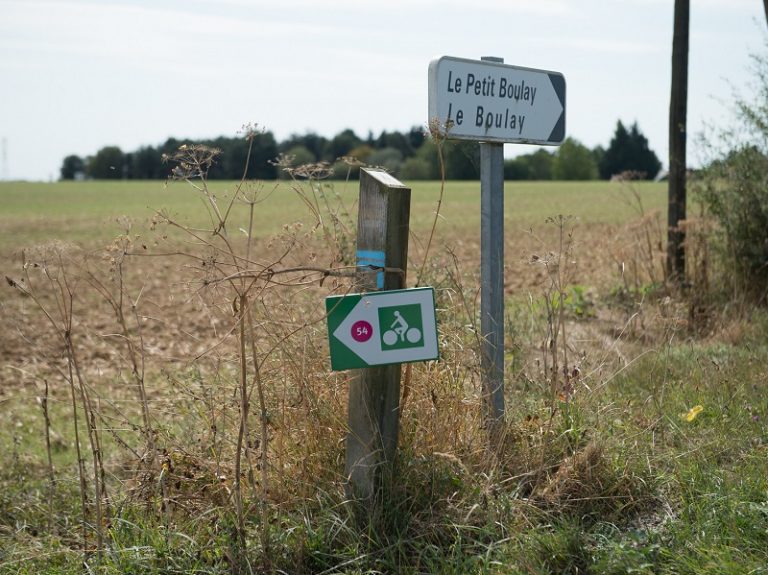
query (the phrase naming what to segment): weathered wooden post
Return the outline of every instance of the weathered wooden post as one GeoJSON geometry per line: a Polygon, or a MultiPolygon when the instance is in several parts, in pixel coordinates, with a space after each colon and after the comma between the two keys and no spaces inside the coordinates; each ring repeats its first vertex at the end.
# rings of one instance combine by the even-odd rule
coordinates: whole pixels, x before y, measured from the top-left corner
{"type": "MultiPolygon", "coordinates": [[[[349,496],[371,501],[390,473],[398,441],[401,364],[395,364],[357,370],[350,383],[348,420],[349,430],[346,446],[346,470],[349,496]]],[[[409,231],[410,189],[383,170],[361,168],[357,244],[358,287],[361,291],[401,289],[405,287],[409,231]]]]}
{"type": "Polygon", "coordinates": [[[672,75],[669,122],[669,167],[668,190],[668,216],[667,277],[678,285],[683,285],[685,278],[685,232],[680,223],[686,219],[686,186],[687,168],[686,151],[687,129],[687,101],[690,4],[689,0],[676,0],[674,4],[674,25],[672,59],[672,75]]]}

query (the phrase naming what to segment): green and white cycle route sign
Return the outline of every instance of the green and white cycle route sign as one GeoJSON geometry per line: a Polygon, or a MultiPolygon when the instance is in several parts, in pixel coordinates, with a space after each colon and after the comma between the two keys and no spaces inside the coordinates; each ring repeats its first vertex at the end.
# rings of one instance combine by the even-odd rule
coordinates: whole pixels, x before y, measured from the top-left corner
{"type": "Polygon", "coordinates": [[[438,359],[437,329],[433,288],[427,287],[326,297],[327,322],[332,370],[358,369],[381,365],[433,360],[438,359]]]}

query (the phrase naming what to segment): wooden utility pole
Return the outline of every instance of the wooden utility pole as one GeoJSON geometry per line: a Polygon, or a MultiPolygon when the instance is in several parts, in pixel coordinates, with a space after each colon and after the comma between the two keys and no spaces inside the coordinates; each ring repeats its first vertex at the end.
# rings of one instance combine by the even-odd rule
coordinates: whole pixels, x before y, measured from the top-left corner
{"type": "Polygon", "coordinates": [[[768,0],[763,0],[765,15],[766,13],[766,20],[768,23],[768,0]]]}
{"type": "MultiPolygon", "coordinates": [[[[396,364],[357,370],[350,383],[348,420],[349,430],[346,446],[346,472],[348,479],[348,496],[371,503],[382,486],[390,477],[399,435],[399,409],[401,365],[396,364]]],[[[405,289],[409,231],[410,189],[383,170],[361,169],[357,243],[358,287],[360,291],[405,289]]]]}
{"type": "Polygon", "coordinates": [[[686,168],[687,102],[689,36],[689,0],[675,0],[674,11],[674,24],[672,58],[672,73],[669,127],[669,157],[667,275],[672,282],[681,283],[685,278],[685,233],[680,224],[686,217],[686,168]]]}

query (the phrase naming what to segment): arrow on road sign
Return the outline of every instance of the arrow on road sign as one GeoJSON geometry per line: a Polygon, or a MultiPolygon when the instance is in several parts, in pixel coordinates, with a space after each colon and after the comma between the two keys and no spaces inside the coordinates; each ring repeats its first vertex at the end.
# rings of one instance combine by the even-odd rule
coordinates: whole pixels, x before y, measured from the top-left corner
{"type": "Polygon", "coordinates": [[[437,336],[433,287],[327,297],[326,305],[332,369],[337,370],[364,368],[372,366],[433,360],[438,358],[437,336]]]}
{"type": "Polygon", "coordinates": [[[429,120],[437,119],[440,125],[445,127],[447,137],[488,142],[503,142],[560,145],[565,137],[565,79],[561,73],[507,65],[497,62],[471,60],[444,56],[431,62],[429,66],[429,120]]]}

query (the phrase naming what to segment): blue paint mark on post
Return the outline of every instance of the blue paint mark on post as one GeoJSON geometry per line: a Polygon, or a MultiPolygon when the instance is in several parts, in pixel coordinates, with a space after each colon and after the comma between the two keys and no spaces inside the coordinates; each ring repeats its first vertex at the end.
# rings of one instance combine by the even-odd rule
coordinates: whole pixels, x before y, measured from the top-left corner
{"type": "Polygon", "coordinates": [[[357,250],[357,268],[366,267],[371,267],[382,268],[382,271],[379,271],[376,276],[376,285],[377,289],[384,289],[384,269],[386,260],[384,251],[357,250]]]}

